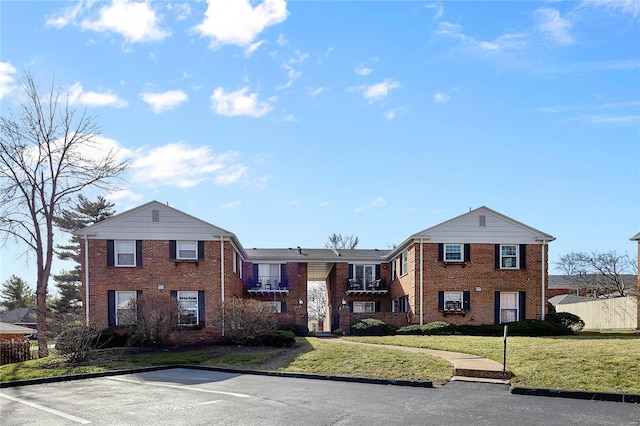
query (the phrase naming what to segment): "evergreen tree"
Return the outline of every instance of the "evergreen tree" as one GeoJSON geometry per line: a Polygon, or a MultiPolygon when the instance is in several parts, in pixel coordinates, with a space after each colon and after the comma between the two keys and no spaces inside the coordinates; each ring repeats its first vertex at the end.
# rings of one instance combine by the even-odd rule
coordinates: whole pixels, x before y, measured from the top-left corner
{"type": "MultiPolygon", "coordinates": [[[[54,310],[59,313],[80,313],[82,308],[80,252],[81,238],[73,234],[67,245],[56,245],[55,253],[59,259],[73,261],[77,265],[70,271],[64,270],[53,276],[59,296],[54,305],[54,310]]],[[[90,201],[83,195],[79,195],[77,204],[70,209],[63,210],[60,215],[54,218],[55,225],[64,232],[72,233],[87,226],[101,221],[113,215],[113,204],[105,200],[102,196],[98,196],[96,201],[90,201]]]]}
{"type": "Polygon", "coordinates": [[[24,280],[14,275],[13,275],[3,283],[0,292],[1,299],[0,304],[4,309],[8,311],[19,308],[31,308],[35,307],[36,301],[34,292],[24,280]]]}

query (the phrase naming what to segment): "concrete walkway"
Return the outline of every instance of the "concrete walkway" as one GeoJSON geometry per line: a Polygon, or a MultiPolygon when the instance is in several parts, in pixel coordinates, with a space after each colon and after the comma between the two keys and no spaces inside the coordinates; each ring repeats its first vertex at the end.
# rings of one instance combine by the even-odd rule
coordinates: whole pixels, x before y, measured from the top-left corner
{"type": "Polygon", "coordinates": [[[503,384],[510,384],[511,374],[509,370],[503,371],[503,364],[480,356],[454,352],[402,346],[357,342],[341,339],[335,339],[335,341],[340,343],[380,347],[417,353],[422,353],[443,359],[449,362],[453,365],[453,375],[450,381],[468,381],[503,384]]]}

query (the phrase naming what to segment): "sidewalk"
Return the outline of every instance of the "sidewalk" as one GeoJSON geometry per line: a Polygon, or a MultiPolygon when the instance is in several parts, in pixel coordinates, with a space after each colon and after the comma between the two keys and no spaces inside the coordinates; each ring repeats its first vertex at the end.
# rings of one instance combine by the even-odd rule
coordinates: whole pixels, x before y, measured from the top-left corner
{"type": "Polygon", "coordinates": [[[502,384],[510,384],[511,373],[508,369],[503,372],[503,364],[480,356],[461,353],[393,345],[375,344],[351,341],[340,339],[335,339],[336,342],[348,344],[361,345],[379,347],[417,353],[423,353],[446,360],[453,365],[453,374],[451,381],[467,381],[502,384]]]}

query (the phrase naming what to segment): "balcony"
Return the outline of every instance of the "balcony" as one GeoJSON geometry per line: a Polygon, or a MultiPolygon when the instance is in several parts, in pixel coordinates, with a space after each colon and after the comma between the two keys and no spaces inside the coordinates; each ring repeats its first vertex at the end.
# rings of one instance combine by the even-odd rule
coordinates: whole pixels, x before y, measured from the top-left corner
{"type": "Polygon", "coordinates": [[[249,284],[248,293],[253,294],[263,295],[272,294],[288,294],[289,292],[285,281],[282,280],[280,276],[259,276],[257,280],[251,280],[249,284]]]}
{"type": "Polygon", "coordinates": [[[386,294],[389,292],[386,288],[386,280],[382,279],[371,279],[358,278],[354,279],[347,279],[347,288],[346,295],[386,294]]]}

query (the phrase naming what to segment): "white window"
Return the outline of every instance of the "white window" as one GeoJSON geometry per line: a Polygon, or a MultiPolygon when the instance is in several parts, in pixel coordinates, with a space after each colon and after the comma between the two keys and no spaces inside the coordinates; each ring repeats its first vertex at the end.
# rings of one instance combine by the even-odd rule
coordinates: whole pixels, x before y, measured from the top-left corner
{"type": "Polygon", "coordinates": [[[408,272],[408,253],[406,250],[401,253],[401,270],[400,272],[401,276],[407,274],[408,272]]]}
{"type": "Polygon", "coordinates": [[[371,313],[375,312],[375,302],[353,302],[353,313],[371,313]]]}
{"type": "Polygon", "coordinates": [[[500,292],[500,323],[504,323],[517,321],[519,316],[518,309],[518,292],[500,292]]]}
{"type": "Polygon", "coordinates": [[[500,261],[501,269],[518,269],[518,245],[500,245],[500,261]]]}
{"type": "Polygon", "coordinates": [[[178,325],[184,326],[197,325],[199,324],[198,311],[199,311],[198,300],[198,291],[178,291],[177,296],[180,306],[180,310],[178,318],[178,325]]]}
{"type": "Polygon", "coordinates": [[[355,280],[354,284],[362,289],[368,289],[375,285],[375,265],[361,265],[353,264],[353,276],[355,280]]]}
{"type": "Polygon", "coordinates": [[[464,258],[463,245],[461,244],[444,244],[444,262],[463,262],[464,258]]]}
{"type": "Polygon", "coordinates": [[[278,289],[282,282],[280,274],[281,270],[281,264],[258,264],[258,286],[264,289],[278,289]]]}
{"type": "Polygon", "coordinates": [[[398,299],[393,299],[392,302],[392,312],[398,312],[398,299]]]}
{"type": "Polygon", "coordinates": [[[193,260],[197,260],[198,256],[198,245],[197,241],[177,241],[177,259],[193,260]]]}
{"type": "Polygon", "coordinates": [[[282,311],[282,303],[279,301],[261,301],[260,303],[263,305],[270,307],[276,313],[281,313],[282,311]]]}
{"type": "Polygon", "coordinates": [[[396,279],[397,279],[396,263],[396,259],[393,259],[391,262],[391,279],[392,281],[396,279]]]}
{"type": "Polygon", "coordinates": [[[463,306],[463,292],[444,292],[444,310],[449,311],[458,311],[462,310],[463,306]]]}
{"type": "Polygon", "coordinates": [[[116,266],[135,266],[136,264],[135,253],[136,255],[136,245],[135,241],[115,241],[115,256],[116,266]]]}
{"type": "Polygon", "coordinates": [[[115,294],[116,301],[115,306],[116,311],[115,316],[116,325],[131,325],[136,323],[136,299],[137,295],[136,291],[116,291],[115,294]]]}

